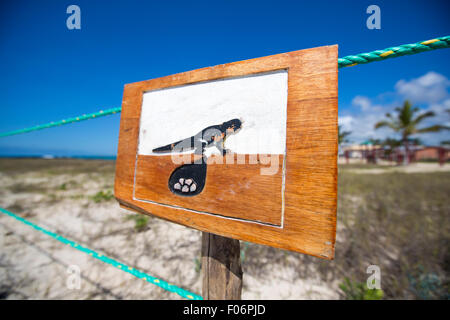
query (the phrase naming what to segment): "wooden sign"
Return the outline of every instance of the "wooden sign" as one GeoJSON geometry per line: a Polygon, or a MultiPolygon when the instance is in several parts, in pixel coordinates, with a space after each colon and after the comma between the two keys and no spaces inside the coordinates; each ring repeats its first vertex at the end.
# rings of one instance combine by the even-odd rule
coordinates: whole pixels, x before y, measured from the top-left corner
{"type": "Polygon", "coordinates": [[[337,46],[326,46],[221,65],[125,85],[123,98],[115,183],[115,196],[123,207],[162,218],[203,231],[228,237],[296,251],[328,259],[333,259],[336,228],[337,176],[337,101],[338,97],[337,46]]]}

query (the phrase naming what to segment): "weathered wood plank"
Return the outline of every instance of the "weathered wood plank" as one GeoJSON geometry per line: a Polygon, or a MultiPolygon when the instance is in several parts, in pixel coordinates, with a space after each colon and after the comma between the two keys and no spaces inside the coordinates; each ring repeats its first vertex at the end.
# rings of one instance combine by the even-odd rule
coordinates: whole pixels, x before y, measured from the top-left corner
{"type": "Polygon", "coordinates": [[[240,259],[240,241],[205,232],[202,234],[202,262],[203,284],[202,295],[205,300],[241,300],[242,280],[243,274],[240,259]]]}
{"type": "MultiPolygon", "coordinates": [[[[327,46],[226,64],[182,73],[161,78],[129,84],[125,86],[123,99],[115,184],[115,195],[122,206],[200,230],[235,239],[249,241],[304,253],[327,259],[333,259],[336,229],[337,181],[337,131],[338,97],[337,46],[327,46]],[[280,199],[273,196],[272,188],[264,188],[264,183],[275,183],[261,179],[253,185],[262,197],[247,203],[244,211],[241,205],[232,205],[241,202],[212,199],[207,211],[220,214],[220,206],[226,208],[224,216],[207,214],[180,209],[169,204],[161,205],[137,199],[136,195],[147,194],[134,182],[146,174],[144,169],[137,167],[139,127],[143,95],[147,91],[201,82],[273,71],[283,69],[288,71],[288,82],[285,171],[285,184],[282,196],[284,211],[282,227],[261,224],[253,222],[260,216],[262,221],[271,223],[279,221],[271,212],[280,206],[280,199]],[[232,219],[237,213],[250,221],[232,219]]],[[[247,176],[237,176],[233,177],[242,182],[247,176]]],[[[203,192],[208,192],[208,183],[203,192]]]]}

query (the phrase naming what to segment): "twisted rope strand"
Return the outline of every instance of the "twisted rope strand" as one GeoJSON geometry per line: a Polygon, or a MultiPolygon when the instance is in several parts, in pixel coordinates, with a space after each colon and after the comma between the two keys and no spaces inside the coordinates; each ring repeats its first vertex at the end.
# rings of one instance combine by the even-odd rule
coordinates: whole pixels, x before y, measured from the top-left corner
{"type": "MultiPolygon", "coordinates": [[[[446,48],[450,48],[450,36],[441,37],[411,44],[406,44],[381,50],[377,50],[370,52],[346,56],[342,58],[338,58],[338,68],[348,67],[387,59],[406,55],[410,55],[433,50],[446,48]]],[[[103,111],[68,119],[18,130],[0,133],[0,138],[44,129],[62,125],[100,117],[109,115],[121,112],[121,106],[103,111]]]]}
{"type": "Polygon", "coordinates": [[[446,48],[450,48],[450,36],[441,37],[429,40],[410,44],[406,44],[381,50],[376,50],[371,52],[354,55],[346,56],[342,58],[338,58],[338,68],[348,67],[353,66],[360,64],[364,64],[368,63],[402,56],[415,54],[427,51],[446,48]]]}
{"type": "Polygon", "coordinates": [[[146,273],[131,267],[106,256],[100,254],[93,250],[83,246],[58,234],[45,229],[3,208],[0,208],[0,212],[5,214],[57,240],[91,256],[103,262],[111,265],[114,267],[131,274],[136,277],[142,279],[159,287],[167,291],[175,293],[184,298],[192,300],[202,300],[202,297],[162,280],[152,276],[146,273]]]}
{"type": "Polygon", "coordinates": [[[3,133],[0,133],[0,138],[3,137],[21,134],[44,129],[50,128],[63,125],[82,121],[92,119],[98,118],[114,114],[121,112],[121,107],[118,107],[105,110],[101,110],[97,112],[89,114],[83,114],[83,115],[58,121],[22,129],[7,132],[3,133]]]}

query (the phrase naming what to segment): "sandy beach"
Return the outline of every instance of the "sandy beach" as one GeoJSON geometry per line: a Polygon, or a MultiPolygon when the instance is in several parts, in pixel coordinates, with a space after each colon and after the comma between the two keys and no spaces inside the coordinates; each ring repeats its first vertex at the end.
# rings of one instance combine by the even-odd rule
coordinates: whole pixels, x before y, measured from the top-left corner
{"type": "MultiPolygon", "coordinates": [[[[115,199],[106,196],[96,201],[94,196],[101,191],[106,195],[112,192],[114,180],[114,161],[68,160],[63,164],[56,164],[59,160],[18,160],[24,163],[17,171],[12,163],[12,169],[0,170],[1,206],[43,227],[156,277],[201,295],[200,253],[201,245],[201,232],[149,216],[148,222],[142,230],[136,231],[134,220],[129,218],[137,214],[120,208],[115,199]],[[35,168],[29,166],[30,161],[42,162],[35,168]]],[[[7,216],[0,214],[0,273],[1,293],[11,299],[180,299],[178,295],[171,293],[106,264],[55,240],[7,216]],[[80,289],[68,289],[69,266],[79,266],[82,279],[80,289]]],[[[306,280],[296,275],[304,268],[300,254],[275,249],[254,244],[240,244],[245,251],[243,299],[302,299],[337,298],[336,287],[310,275],[306,280]]],[[[309,272],[314,275],[314,265],[309,272]]]]}

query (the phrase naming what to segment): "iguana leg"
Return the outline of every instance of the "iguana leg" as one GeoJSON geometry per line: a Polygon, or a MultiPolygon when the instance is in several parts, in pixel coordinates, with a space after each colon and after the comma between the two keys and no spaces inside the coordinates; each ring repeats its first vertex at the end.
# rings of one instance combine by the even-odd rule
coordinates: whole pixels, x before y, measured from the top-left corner
{"type": "Polygon", "coordinates": [[[195,148],[194,153],[197,155],[202,155],[202,157],[205,152],[205,147],[206,149],[207,143],[205,142],[201,142],[201,147],[199,146],[195,148]]]}
{"type": "Polygon", "coordinates": [[[225,156],[229,151],[227,148],[226,150],[224,146],[224,142],[223,140],[217,143],[215,143],[215,145],[219,151],[220,151],[223,156],[225,156]]]}

